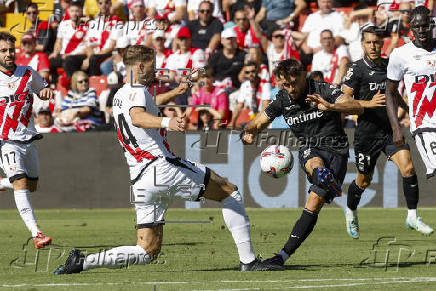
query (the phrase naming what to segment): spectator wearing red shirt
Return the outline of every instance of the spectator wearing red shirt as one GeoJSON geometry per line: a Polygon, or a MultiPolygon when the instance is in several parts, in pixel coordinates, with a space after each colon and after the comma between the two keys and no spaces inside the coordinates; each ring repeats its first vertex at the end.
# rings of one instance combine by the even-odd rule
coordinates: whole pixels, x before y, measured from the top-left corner
{"type": "Polygon", "coordinates": [[[59,25],[57,33],[57,37],[53,53],[49,56],[50,60],[50,68],[52,72],[52,77],[57,75],[56,69],[62,66],[66,72],[66,76],[70,79],[74,72],[80,70],[83,61],[86,57],[86,46],[85,37],[88,30],[88,25],[80,22],[83,14],[83,9],[80,2],[71,2],[70,6],[68,9],[71,19],[62,21],[59,25]]]}
{"type": "Polygon", "coordinates": [[[54,45],[56,38],[55,31],[50,25],[48,21],[42,21],[38,18],[39,12],[38,7],[36,3],[28,3],[26,10],[26,20],[25,27],[30,27],[27,33],[32,33],[36,40],[36,51],[45,52],[43,53],[50,54],[53,50],[54,45]]]}
{"type": "Polygon", "coordinates": [[[44,79],[49,80],[49,76],[50,64],[48,56],[45,53],[36,51],[36,40],[31,33],[26,33],[28,34],[23,35],[21,39],[21,51],[16,57],[16,64],[22,66],[30,66],[41,75],[44,79]]]}
{"type": "Polygon", "coordinates": [[[98,16],[89,22],[89,29],[85,37],[87,49],[86,48],[87,57],[83,62],[82,69],[84,70],[89,69],[89,76],[101,75],[99,68],[100,63],[112,56],[112,51],[115,49],[116,41],[122,34],[123,25],[120,19],[116,16],[111,14],[111,7],[112,5],[111,0],[98,0],[97,3],[99,10],[98,16]]]}
{"type": "Polygon", "coordinates": [[[227,123],[227,119],[229,114],[228,109],[228,97],[223,88],[220,88],[213,85],[214,79],[213,71],[210,67],[205,67],[204,70],[199,73],[199,89],[197,93],[193,94],[191,99],[189,103],[191,105],[210,105],[210,107],[188,107],[186,110],[186,116],[189,117],[192,111],[195,110],[199,112],[199,121],[201,120],[200,116],[205,113],[211,115],[213,122],[212,128],[216,129],[227,123]]]}

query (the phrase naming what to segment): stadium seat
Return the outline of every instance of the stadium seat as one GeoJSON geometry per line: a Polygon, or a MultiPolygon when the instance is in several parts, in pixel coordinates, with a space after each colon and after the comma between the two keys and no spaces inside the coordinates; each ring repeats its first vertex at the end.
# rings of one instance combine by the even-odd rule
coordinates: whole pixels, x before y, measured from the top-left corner
{"type": "Polygon", "coordinates": [[[237,127],[243,124],[247,124],[250,120],[250,114],[249,116],[250,111],[251,110],[247,108],[242,110],[236,121],[236,125],[237,127]]]}
{"type": "Polygon", "coordinates": [[[90,88],[94,88],[96,91],[97,96],[100,96],[100,94],[103,90],[107,89],[107,77],[105,76],[93,76],[89,78],[89,84],[90,88]]]}

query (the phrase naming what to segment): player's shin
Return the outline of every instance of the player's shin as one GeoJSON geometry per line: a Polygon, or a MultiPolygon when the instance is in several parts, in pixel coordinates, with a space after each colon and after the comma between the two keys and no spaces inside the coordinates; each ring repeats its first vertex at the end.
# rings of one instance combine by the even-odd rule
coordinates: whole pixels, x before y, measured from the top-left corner
{"type": "Polygon", "coordinates": [[[108,268],[118,268],[125,267],[131,265],[143,265],[147,264],[151,262],[151,258],[141,246],[137,245],[135,246],[122,246],[118,247],[98,253],[88,255],[85,259],[83,265],[83,270],[89,270],[95,268],[99,268],[103,267],[108,268]]]}
{"type": "Polygon", "coordinates": [[[409,177],[403,177],[403,189],[408,209],[408,218],[416,218],[416,211],[419,198],[419,191],[418,182],[416,174],[413,175],[409,177]]]}
{"type": "Polygon", "coordinates": [[[348,188],[347,199],[347,211],[355,211],[357,208],[361,198],[361,196],[365,189],[360,188],[356,183],[354,179],[353,181],[348,188]]]}
{"type": "Polygon", "coordinates": [[[310,234],[313,230],[313,229],[316,224],[318,218],[318,214],[310,211],[306,209],[304,209],[302,214],[299,219],[295,224],[293,228],[290,236],[283,249],[283,250],[288,256],[282,254],[284,261],[298,249],[298,248],[310,234]]]}
{"type": "Polygon", "coordinates": [[[228,228],[232,234],[234,240],[237,247],[241,263],[247,264],[255,260],[255,256],[254,251],[252,245],[250,233],[250,223],[245,211],[241,195],[238,190],[233,192],[233,193],[222,201],[222,211],[224,220],[228,228]]]}
{"type": "Polygon", "coordinates": [[[36,237],[39,231],[35,217],[32,206],[29,199],[29,190],[15,190],[14,195],[16,206],[22,219],[29,230],[32,234],[32,237],[36,237]]]}

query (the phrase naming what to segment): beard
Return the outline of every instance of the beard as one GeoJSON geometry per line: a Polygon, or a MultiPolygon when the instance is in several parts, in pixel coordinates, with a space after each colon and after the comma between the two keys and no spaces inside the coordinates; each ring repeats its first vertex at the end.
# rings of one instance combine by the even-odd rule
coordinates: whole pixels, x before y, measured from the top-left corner
{"type": "Polygon", "coordinates": [[[1,60],[0,61],[0,66],[4,67],[5,68],[10,71],[11,70],[15,68],[15,64],[14,60],[11,61],[14,61],[10,64],[7,64],[7,63],[1,60]]]}
{"type": "Polygon", "coordinates": [[[150,87],[155,81],[156,80],[154,72],[153,73],[142,75],[140,81],[141,84],[147,87],[150,87]]]}

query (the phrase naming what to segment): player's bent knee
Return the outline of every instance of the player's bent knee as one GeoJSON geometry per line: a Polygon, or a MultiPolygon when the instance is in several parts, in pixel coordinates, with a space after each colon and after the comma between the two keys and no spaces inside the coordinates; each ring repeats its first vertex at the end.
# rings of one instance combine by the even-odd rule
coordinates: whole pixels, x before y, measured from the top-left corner
{"type": "Polygon", "coordinates": [[[406,166],[403,170],[401,174],[403,175],[401,176],[408,178],[406,177],[410,177],[414,175],[415,173],[415,169],[413,165],[413,164],[410,163],[410,164],[406,166]]]}
{"type": "Polygon", "coordinates": [[[365,189],[371,185],[371,181],[369,180],[364,180],[357,182],[356,180],[357,187],[358,185],[361,189],[365,189]]]}

